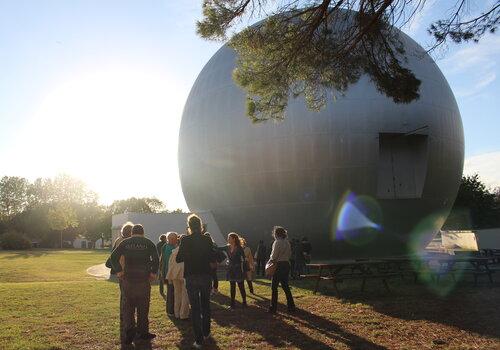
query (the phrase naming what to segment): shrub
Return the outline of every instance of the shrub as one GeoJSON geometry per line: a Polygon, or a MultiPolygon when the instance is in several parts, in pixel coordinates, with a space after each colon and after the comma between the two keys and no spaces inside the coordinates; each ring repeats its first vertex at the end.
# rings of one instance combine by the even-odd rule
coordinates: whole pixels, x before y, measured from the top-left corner
{"type": "Polygon", "coordinates": [[[31,241],[21,234],[16,232],[9,232],[0,236],[0,246],[5,250],[24,250],[31,249],[31,241]]]}

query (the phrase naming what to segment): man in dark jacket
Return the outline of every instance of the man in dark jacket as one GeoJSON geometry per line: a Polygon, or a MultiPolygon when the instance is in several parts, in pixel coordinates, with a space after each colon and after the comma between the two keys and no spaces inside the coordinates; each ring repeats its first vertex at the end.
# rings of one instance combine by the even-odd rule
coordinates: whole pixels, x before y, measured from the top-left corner
{"type": "Polygon", "coordinates": [[[202,221],[197,215],[193,214],[188,217],[188,231],[189,235],[185,236],[181,239],[178,253],[175,260],[179,263],[184,262],[184,275],[186,282],[186,286],[191,307],[191,315],[195,339],[193,346],[198,349],[202,347],[203,340],[210,338],[210,296],[212,273],[211,263],[215,262],[215,252],[211,238],[202,234],[202,221]]]}
{"type": "Polygon", "coordinates": [[[123,324],[125,337],[121,339],[122,346],[129,346],[136,337],[143,340],[150,340],[154,338],[154,334],[149,333],[149,311],[150,301],[151,281],[155,280],[159,265],[159,259],[154,243],[148,239],[144,237],[144,229],[142,225],[134,225],[132,229],[132,236],[122,241],[111,254],[111,263],[121,281],[121,293],[123,293],[123,324]],[[120,257],[124,257],[123,268],[120,262],[120,257]],[[137,312],[137,326],[135,319],[135,312],[137,312]]]}

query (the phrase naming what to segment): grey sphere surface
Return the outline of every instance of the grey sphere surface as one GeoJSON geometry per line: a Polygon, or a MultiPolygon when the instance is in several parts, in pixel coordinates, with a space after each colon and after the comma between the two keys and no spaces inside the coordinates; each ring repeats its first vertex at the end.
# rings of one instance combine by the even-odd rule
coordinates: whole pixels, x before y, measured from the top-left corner
{"type": "Polygon", "coordinates": [[[464,150],[463,128],[457,104],[448,83],[435,63],[415,41],[401,33],[408,56],[408,66],[422,82],[419,99],[409,104],[398,104],[379,92],[368,77],[364,76],[342,96],[329,102],[320,112],[308,111],[303,98],[290,99],[285,121],[277,123],[252,124],[245,112],[245,92],[232,81],[232,74],[236,60],[235,51],[224,45],[204,67],[191,90],[184,109],[179,136],[179,168],[183,192],[191,212],[210,210],[224,234],[233,231],[241,234],[253,245],[262,238],[270,244],[273,225],[286,227],[290,237],[308,237],[312,245],[313,255],[331,259],[396,255],[412,253],[426,245],[443,224],[454,202],[462,174],[464,150]]]}

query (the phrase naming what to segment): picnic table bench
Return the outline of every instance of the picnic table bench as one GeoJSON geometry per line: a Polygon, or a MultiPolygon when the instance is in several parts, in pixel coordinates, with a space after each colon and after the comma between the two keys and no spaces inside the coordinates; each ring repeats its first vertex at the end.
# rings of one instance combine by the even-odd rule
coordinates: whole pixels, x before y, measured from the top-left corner
{"type": "Polygon", "coordinates": [[[455,279],[455,272],[464,272],[471,273],[474,278],[474,284],[477,285],[478,276],[487,276],[490,282],[493,283],[492,275],[496,270],[490,267],[490,263],[494,262],[493,257],[483,256],[456,256],[450,255],[448,256],[438,256],[434,257],[432,256],[424,257],[428,265],[433,261],[439,263],[439,268],[436,274],[437,282],[439,282],[440,277],[444,275],[450,275],[454,281],[455,279]],[[457,268],[457,264],[461,263],[470,264],[470,267],[457,268]]]}
{"type": "Polygon", "coordinates": [[[307,264],[308,268],[317,270],[317,273],[302,275],[299,277],[306,279],[311,279],[316,281],[313,293],[317,293],[321,281],[332,281],[333,286],[337,293],[338,293],[337,283],[342,282],[347,279],[362,279],[361,289],[363,292],[367,279],[381,279],[386,289],[390,290],[386,280],[389,278],[398,276],[398,273],[389,268],[383,261],[365,260],[367,261],[342,261],[331,263],[315,263],[307,264]]]}

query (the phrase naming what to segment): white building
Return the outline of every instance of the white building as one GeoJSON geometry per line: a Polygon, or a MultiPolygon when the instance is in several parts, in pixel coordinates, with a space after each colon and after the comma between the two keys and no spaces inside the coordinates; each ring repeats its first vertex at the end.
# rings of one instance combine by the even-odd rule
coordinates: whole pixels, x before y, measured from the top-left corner
{"type": "MultiPolygon", "coordinates": [[[[145,232],[145,236],[155,243],[159,241],[159,236],[170,231],[174,231],[180,234],[186,233],[186,222],[189,214],[183,213],[164,213],[160,214],[152,213],[125,213],[121,214],[113,215],[112,220],[112,242],[119,237],[121,228],[126,222],[130,222],[143,225],[145,232]]],[[[196,213],[201,217],[203,223],[207,225],[207,231],[210,232],[212,238],[218,246],[222,246],[226,244],[226,238],[221,232],[213,216],[210,212],[200,212],[196,213]]]]}

